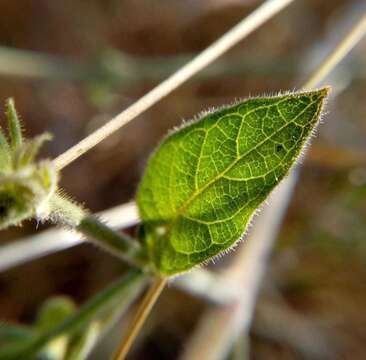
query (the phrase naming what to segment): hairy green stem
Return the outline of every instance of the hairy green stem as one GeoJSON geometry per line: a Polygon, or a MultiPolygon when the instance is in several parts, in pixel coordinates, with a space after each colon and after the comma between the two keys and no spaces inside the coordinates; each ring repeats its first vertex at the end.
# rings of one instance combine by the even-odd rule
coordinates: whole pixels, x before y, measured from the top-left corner
{"type": "Polygon", "coordinates": [[[142,272],[134,270],[130,272],[101,292],[96,295],[86,303],[74,314],[66,320],[49,331],[40,334],[29,341],[22,344],[5,346],[0,349],[0,360],[31,359],[51,340],[63,334],[77,331],[88,325],[91,321],[103,311],[106,311],[113,304],[120,300],[130,292],[133,288],[142,286],[145,276],[142,272]]]}
{"type": "Polygon", "coordinates": [[[52,211],[51,220],[56,223],[65,224],[70,227],[77,230],[90,239],[97,245],[118,257],[126,261],[131,265],[141,268],[145,267],[147,263],[146,253],[136,240],[125,234],[116,231],[111,228],[79,206],[63,196],[56,194],[51,201],[51,207],[52,211]]]}
{"type": "Polygon", "coordinates": [[[141,268],[145,267],[147,264],[147,259],[143,248],[134,240],[125,234],[120,234],[101,222],[96,218],[92,216],[85,216],[76,228],[79,231],[93,240],[97,245],[128,262],[130,265],[137,266],[141,268]]]}

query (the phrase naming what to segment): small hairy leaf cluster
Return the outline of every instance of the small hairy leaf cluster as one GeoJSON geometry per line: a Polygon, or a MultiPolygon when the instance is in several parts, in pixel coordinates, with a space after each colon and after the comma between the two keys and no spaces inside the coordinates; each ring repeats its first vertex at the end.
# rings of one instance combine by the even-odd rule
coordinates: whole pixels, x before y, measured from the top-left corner
{"type": "Polygon", "coordinates": [[[46,133],[31,139],[23,139],[22,131],[20,121],[15,109],[13,100],[9,99],[7,103],[8,139],[0,127],[0,230],[12,225],[18,225],[23,220],[34,217],[41,220],[45,219],[49,213],[48,204],[51,197],[55,192],[57,187],[58,177],[57,172],[49,160],[36,161],[36,157],[40,149],[44,142],[51,139],[50,135],[46,133]]]}

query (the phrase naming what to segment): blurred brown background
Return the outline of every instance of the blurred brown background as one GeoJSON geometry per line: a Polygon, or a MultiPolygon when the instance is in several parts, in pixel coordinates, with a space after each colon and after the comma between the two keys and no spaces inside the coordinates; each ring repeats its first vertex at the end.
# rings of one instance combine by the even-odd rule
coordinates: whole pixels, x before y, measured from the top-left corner
{"type": "MultiPolygon", "coordinates": [[[[16,1],[0,0],[0,103],[12,95],[30,136],[47,130],[54,134],[54,141],[46,145],[44,156],[55,157],[133,102],[195,54],[207,46],[262,2],[255,0],[160,0],[16,1]]],[[[286,311],[271,313],[272,295],[266,291],[267,282],[291,309],[305,319],[325,337],[335,359],[362,359],[366,357],[366,317],[364,309],[366,302],[366,139],[366,57],[364,40],[328,79],[334,88],[327,115],[303,164],[303,170],[278,240],[268,271],[251,332],[250,349],[252,359],[287,359],[324,358],[327,352],[323,349],[314,350],[305,335],[291,336],[301,328],[286,311]]],[[[333,0],[297,0],[215,63],[116,134],[65,169],[62,175],[62,186],[76,199],[94,211],[99,211],[132,199],[147,157],[168,129],[206,108],[231,102],[236,98],[297,88],[365,7],[363,1],[333,0]]],[[[72,296],[80,304],[125,270],[123,264],[88,243],[18,267],[0,274],[0,319],[31,323],[39,306],[48,296],[61,293],[72,296]]],[[[163,295],[148,324],[143,338],[130,356],[131,359],[176,359],[207,304],[171,287],[163,295]]],[[[0,233],[0,245],[36,231],[34,222],[26,222],[22,228],[13,228],[0,233]]],[[[103,358],[103,347],[95,358],[103,358]]]]}

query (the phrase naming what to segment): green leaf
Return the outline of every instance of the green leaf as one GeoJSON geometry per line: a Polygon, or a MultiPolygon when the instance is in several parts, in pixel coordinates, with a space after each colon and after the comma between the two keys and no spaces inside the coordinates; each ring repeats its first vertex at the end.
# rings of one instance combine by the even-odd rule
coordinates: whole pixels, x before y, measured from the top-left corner
{"type": "Polygon", "coordinates": [[[203,114],[199,120],[189,123],[167,137],[149,161],[137,195],[138,206],[143,223],[143,234],[148,250],[149,256],[158,273],[164,276],[168,276],[183,272],[226,251],[242,237],[255,211],[268,196],[273,189],[284,177],[295,162],[319,120],[324,100],[328,92],[328,88],[315,91],[288,94],[279,96],[249,99],[211,113],[203,114]]]}

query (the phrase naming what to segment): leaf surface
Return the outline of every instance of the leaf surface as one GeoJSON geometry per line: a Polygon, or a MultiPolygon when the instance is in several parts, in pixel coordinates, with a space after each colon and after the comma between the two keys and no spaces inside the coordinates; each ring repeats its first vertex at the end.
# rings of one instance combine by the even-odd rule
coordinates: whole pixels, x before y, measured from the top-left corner
{"type": "Polygon", "coordinates": [[[249,99],[211,113],[206,113],[198,120],[169,135],[150,158],[137,195],[138,206],[143,223],[143,232],[149,256],[158,273],[164,276],[168,276],[183,272],[227,250],[242,237],[255,211],[287,173],[296,160],[318,121],[321,113],[323,101],[328,92],[328,87],[317,91],[297,93],[279,96],[249,99]]]}

